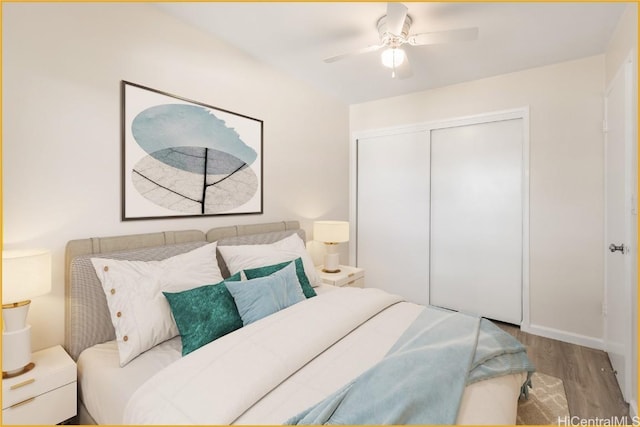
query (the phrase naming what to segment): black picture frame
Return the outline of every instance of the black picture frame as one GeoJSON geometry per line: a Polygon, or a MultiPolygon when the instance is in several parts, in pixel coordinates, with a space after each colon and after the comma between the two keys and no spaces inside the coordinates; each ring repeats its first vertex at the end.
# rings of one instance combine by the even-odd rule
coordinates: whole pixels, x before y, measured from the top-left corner
{"type": "Polygon", "coordinates": [[[122,196],[121,211],[122,221],[226,215],[263,214],[263,121],[199,102],[123,80],[121,84],[121,190],[122,196]]]}

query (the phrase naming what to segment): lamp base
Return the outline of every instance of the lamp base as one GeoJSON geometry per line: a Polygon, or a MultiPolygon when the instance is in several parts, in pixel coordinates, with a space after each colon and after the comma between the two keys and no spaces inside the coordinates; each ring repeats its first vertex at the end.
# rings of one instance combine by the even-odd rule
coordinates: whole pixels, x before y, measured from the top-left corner
{"type": "Polygon", "coordinates": [[[2,313],[4,330],[2,336],[2,358],[3,378],[8,378],[20,375],[33,369],[32,363],[31,344],[31,325],[25,325],[29,304],[22,304],[9,307],[3,306],[2,313]]]}
{"type": "Polygon", "coordinates": [[[339,263],[339,254],[335,250],[334,245],[328,245],[328,250],[325,256],[324,261],[324,265],[322,271],[328,273],[336,273],[340,272],[339,263]]]}
{"type": "Polygon", "coordinates": [[[27,365],[20,369],[13,371],[7,372],[3,371],[2,374],[2,379],[14,378],[30,371],[34,368],[35,368],[35,363],[31,362],[30,361],[27,365]]]}

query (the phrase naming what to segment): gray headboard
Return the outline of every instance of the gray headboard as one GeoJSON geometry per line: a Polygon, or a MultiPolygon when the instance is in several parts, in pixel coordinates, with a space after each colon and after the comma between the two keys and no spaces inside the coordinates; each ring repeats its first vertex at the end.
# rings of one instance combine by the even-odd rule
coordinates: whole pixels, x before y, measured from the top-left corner
{"type": "MultiPolygon", "coordinates": [[[[210,242],[217,241],[219,245],[264,244],[273,243],[296,232],[306,242],[306,237],[297,220],[271,223],[231,226],[214,228],[205,233],[198,230],[173,231],[143,234],[82,239],[69,241],[66,246],[65,261],[65,348],[75,361],[84,349],[97,344],[115,339],[115,333],[110,317],[105,296],[102,287],[90,261],[91,257],[100,257],[131,260],[161,260],[194,249],[210,242]]],[[[218,263],[224,278],[230,274],[218,252],[218,263]]]]}

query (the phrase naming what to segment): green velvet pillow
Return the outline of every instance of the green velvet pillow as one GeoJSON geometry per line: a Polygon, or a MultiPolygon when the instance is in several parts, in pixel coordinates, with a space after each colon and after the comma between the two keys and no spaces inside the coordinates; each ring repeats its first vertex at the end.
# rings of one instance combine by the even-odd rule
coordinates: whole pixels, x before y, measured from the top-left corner
{"type": "Polygon", "coordinates": [[[163,292],[169,303],[174,318],[182,339],[182,355],[184,356],[197,349],[221,337],[242,327],[243,323],[233,298],[226,286],[225,282],[241,281],[240,272],[217,284],[207,285],[176,293],[163,292]]]}
{"type": "MultiPolygon", "coordinates": [[[[303,263],[301,258],[297,258],[295,261],[296,274],[304,295],[308,299],[317,295],[310,283],[304,269],[303,263]]],[[[268,276],[280,270],[292,262],[291,260],[273,265],[244,270],[247,279],[253,279],[268,276]]]]}

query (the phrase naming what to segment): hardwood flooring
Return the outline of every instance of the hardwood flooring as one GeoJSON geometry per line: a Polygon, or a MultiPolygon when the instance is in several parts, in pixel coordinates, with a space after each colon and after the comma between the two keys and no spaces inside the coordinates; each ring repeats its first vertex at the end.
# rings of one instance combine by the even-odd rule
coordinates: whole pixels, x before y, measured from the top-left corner
{"type": "Polygon", "coordinates": [[[527,347],[527,351],[538,372],[563,379],[570,415],[588,420],[598,418],[602,420],[621,419],[630,415],[628,405],[624,401],[610,362],[608,355],[602,351],[567,343],[522,332],[517,326],[496,322],[502,329],[515,337],[527,347]]]}

